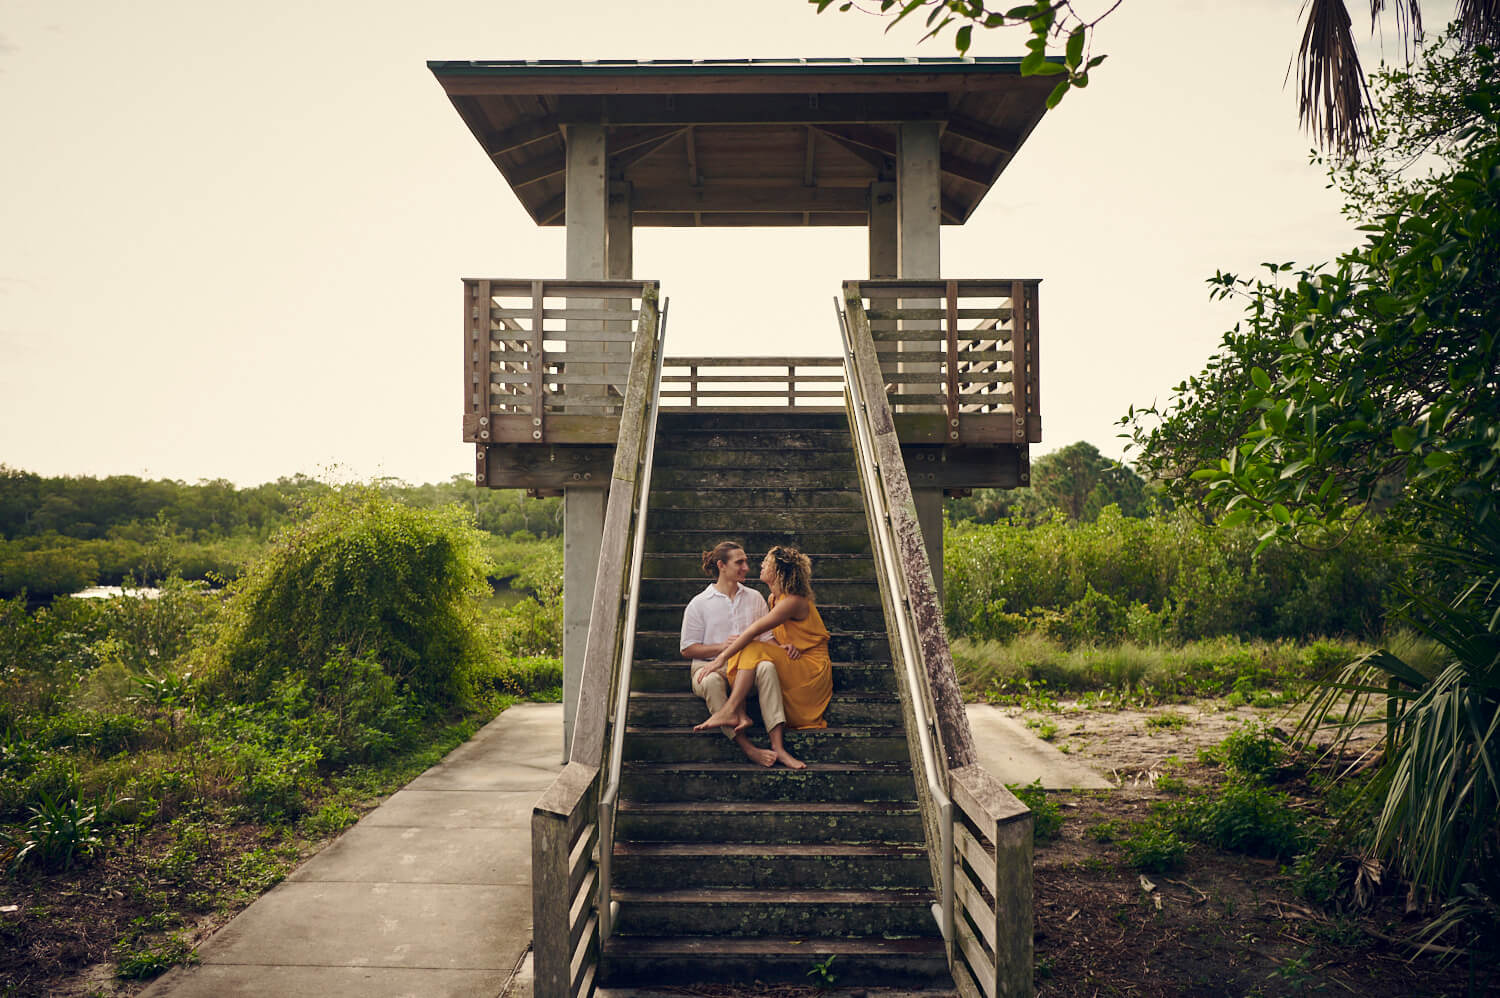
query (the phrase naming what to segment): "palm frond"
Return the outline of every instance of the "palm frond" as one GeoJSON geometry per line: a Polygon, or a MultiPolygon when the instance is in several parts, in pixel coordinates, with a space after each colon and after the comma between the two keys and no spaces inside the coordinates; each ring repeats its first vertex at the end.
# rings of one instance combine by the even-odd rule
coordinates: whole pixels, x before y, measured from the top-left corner
{"type": "MultiPolygon", "coordinates": [[[[1351,20],[1344,0],[1308,0],[1304,5],[1306,22],[1299,50],[1297,79],[1299,119],[1323,146],[1353,151],[1367,143],[1373,123],[1368,91],[1351,30],[1351,20]]],[[[1372,0],[1372,16],[1383,4],[1383,0],[1372,0]]]]}

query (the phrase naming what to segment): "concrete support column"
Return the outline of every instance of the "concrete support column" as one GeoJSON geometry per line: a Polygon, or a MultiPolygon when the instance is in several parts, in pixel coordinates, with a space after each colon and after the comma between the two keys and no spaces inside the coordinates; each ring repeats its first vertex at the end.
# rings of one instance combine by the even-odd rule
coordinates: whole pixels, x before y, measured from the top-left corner
{"type": "MultiPolygon", "coordinates": [[[[602,487],[566,488],[564,495],[564,606],[563,619],[564,701],[563,761],[567,761],[577,706],[601,542],[607,489],[602,487]]],[[[608,187],[606,179],[607,162],[604,127],[596,125],[571,125],[567,131],[565,202],[566,248],[565,278],[574,280],[606,278],[608,256],[608,187]]]]}
{"type": "MultiPolygon", "coordinates": [[[[941,197],[940,131],[936,122],[908,122],[899,126],[897,168],[897,204],[899,252],[898,260],[899,276],[904,279],[938,279],[941,275],[940,257],[941,197]]],[[[943,494],[941,488],[914,488],[913,494],[937,593],[941,600],[943,590],[943,494]]],[[[938,307],[939,301],[910,302],[918,307],[938,307]]],[[[932,372],[936,377],[937,367],[932,365],[932,372]]]]}

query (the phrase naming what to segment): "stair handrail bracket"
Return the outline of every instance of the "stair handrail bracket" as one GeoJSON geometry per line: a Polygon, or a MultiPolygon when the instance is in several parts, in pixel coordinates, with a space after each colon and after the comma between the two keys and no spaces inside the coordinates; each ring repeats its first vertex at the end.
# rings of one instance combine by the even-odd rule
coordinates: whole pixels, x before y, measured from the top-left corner
{"type": "Polygon", "coordinates": [[[658,283],[638,282],[640,299],[605,514],[591,614],[568,764],[534,806],[532,818],[532,870],[534,993],[541,998],[570,998],[594,993],[602,950],[610,929],[610,858],[613,846],[613,803],[618,790],[624,707],[628,701],[640,572],[660,386],[666,314],[665,301],[658,314],[658,283]]]}
{"type": "MultiPolygon", "coordinates": [[[[949,964],[961,994],[990,998],[1019,998],[1033,994],[1032,812],[979,765],[955,670],[887,390],[889,370],[883,372],[860,282],[845,282],[843,301],[835,300],[846,369],[846,402],[884,611],[912,756],[921,760],[923,774],[916,782],[939,901],[935,913],[947,945],[949,964]]],[[[1016,288],[1021,282],[986,282],[1016,288]]],[[[1024,407],[1019,436],[1025,434],[1024,407]]],[[[893,286],[879,291],[912,290],[893,286]]]]}

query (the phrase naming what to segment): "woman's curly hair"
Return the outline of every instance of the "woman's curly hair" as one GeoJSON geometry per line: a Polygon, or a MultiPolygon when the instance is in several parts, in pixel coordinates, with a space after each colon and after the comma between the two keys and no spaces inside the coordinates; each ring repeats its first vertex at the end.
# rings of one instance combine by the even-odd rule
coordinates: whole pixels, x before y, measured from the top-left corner
{"type": "Polygon", "coordinates": [[[779,545],[770,549],[766,556],[772,560],[783,593],[803,597],[811,600],[814,595],[811,583],[812,569],[810,559],[796,548],[784,545],[779,545]]]}

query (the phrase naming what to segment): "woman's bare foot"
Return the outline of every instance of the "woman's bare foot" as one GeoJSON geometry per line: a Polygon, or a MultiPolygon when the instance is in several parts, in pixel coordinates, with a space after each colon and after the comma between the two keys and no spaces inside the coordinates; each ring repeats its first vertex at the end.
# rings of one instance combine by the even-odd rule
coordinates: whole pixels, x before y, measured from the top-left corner
{"type": "Polygon", "coordinates": [[[806,764],[793,756],[783,747],[772,752],[775,759],[790,769],[797,770],[806,769],[806,764]]]}
{"type": "Polygon", "coordinates": [[[752,722],[749,716],[742,711],[735,722],[733,730],[737,734],[751,727],[752,722]]]}
{"type": "Polygon", "coordinates": [[[741,746],[747,758],[753,763],[766,768],[772,767],[778,759],[777,755],[773,750],[760,748],[747,740],[741,746]]]}

